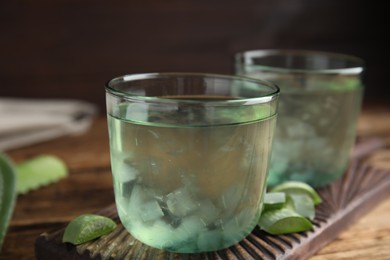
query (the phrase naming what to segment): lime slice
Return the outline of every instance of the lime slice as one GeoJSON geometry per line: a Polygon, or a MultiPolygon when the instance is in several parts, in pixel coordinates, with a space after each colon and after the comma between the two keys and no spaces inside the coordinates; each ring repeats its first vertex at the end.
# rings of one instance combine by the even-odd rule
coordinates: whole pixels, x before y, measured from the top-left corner
{"type": "Polygon", "coordinates": [[[282,208],[286,202],[286,194],[283,192],[269,192],[264,195],[264,211],[269,210],[282,208]]]}
{"type": "Polygon", "coordinates": [[[312,198],[314,205],[319,205],[322,201],[322,200],[318,193],[309,185],[303,182],[295,181],[289,181],[278,185],[274,187],[271,191],[272,192],[284,192],[287,194],[307,194],[312,198]]]}
{"type": "Polygon", "coordinates": [[[313,201],[311,197],[306,193],[290,193],[287,197],[287,202],[286,204],[298,214],[311,220],[313,220],[315,216],[315,206],[313,201]]]}
{"type": "Polygon", "coordinates": [[[3,240],[7,230],[9,222],[11,218],[16,201],[16,175],[14,167],[12,161],[4,154],[0,153],[0,252],[2,246],[3,240]]]}
{"type": "Polygon", "coordinates": [[[116,227],[116,223],[111,219],[107,217],[102,216],[93,214],[85,214],[77,217],[70,222],[65,229],[62,241],[64,242],[68,242],[72,244],[77,245],[84,243],[102,236],[107,234],[113,231],[116,227]]]}
{"type": "Polygon", "coordinates": [[[288,208],[282,208],[280,209],[271,210],[263,212],[258,223],[261,229],[262,229],[268,233],[275,235],[307,231],[312,228],[312,223],[306,218],[300,215],[294,211],[288,208]]]}

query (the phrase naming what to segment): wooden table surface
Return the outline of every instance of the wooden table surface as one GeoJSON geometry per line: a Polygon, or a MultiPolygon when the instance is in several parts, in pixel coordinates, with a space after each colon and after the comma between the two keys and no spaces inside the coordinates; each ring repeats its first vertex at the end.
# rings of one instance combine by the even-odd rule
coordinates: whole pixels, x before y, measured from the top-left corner
{"type": "MultiPolygon", "coordinates": [[[[6,152],[16,163],[40,154],[47,153],[56,155],[63,159],[69,167],[70,173],[68,177],[58,182],[18,197],[16,205],[8,231],[0,255],[0,259],[35,259],[34,252],[34,241],[41,233],[61,227],[75,217],[81,214],[94,212],[111,204],[114,200],[110,167],[107,125],[105,116],[100,116],[94,122],[90,129],[82,135],[62,137],[54,140],[26,147],[12,150],[6,152]]],[[[342,232],[339,237],[319,251],[312,259],[390,259],[390,196],[379,203],[376,207],[353,223],[342,232]]],[[[390,139],[390,107],[378,106],[368,106],[363,108],[358,128],[359,136],[375,136],[390,139]]],[[[385,148],[371,155],[386,168],[390,166],[390,148],[385,148]]]]}

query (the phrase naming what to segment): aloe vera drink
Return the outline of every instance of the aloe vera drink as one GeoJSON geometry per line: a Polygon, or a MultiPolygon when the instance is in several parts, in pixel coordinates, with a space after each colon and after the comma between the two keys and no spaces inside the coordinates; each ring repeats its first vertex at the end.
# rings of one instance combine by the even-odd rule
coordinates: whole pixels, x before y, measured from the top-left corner
{"type": "Polygon", "coordinates": [[[265,187],[276,115],[276,102],[255,105],[223,106],[214,106],[214,101],[220,102],[238,98],[233,96],[175,96],[166,96],[170,100],[190,100],[191,104],[178,102],[175,108],[134,102],[123,102],[110,107],[108,115],[111,161],[116,204],[121,221],[128,231],[136,238],[149,246],[175,252],[190,253],[213,251],[228,247],[240,241],[251,232],[258,222],[262,204],[262,196],[265,191],[265,187]]]}
{"type": "Polygon", "coordinates": [[[281,91],[278,112],[278,120],[276,128],[268,180],[268,185],[273,186],[289,180],[293,180],[305,182],[315,187],[321,187],[327,185],[343,176],[350,162],[351,151],[355,142],[357,122],[360,111],[363,92],[362,74],[364,70],[363,61],[357,57],[341,54],[300,50],[254,50],[236,54],[236,74],[263,79],[273,82],[279,86],[281,91]]]}
{"type": "MultiPolygon", "coordinates": [[[[317,187],[324,186],[341,177],[349,165],[351,151],[355,141],[357,121],[360,110],[363,89],[359,80],[345,76],[341,76],[331,82],[318,78],[312,83],[314,87],[323,84],[328,86],[320,91],[298,91],[286,88],[284,94],[280,96],[278,122],[275,132],[268,184],[273,186],[288,180],[295,180],[305,182],[317,187]]],[[[283,82],[279,79],[281,85],[291,84],[291,81],[283,82]]]]}

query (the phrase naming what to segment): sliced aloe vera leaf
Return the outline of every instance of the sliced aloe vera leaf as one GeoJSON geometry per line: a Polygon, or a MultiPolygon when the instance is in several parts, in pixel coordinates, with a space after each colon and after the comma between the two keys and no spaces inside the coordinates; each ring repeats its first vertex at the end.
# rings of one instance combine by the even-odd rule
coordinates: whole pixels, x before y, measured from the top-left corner
{"type": "Polygon", "coordinates": [[[77,245],[87,242],[100,237],[109,233],[113,231],[116,227],[116,223],[111,219],[107,217],[99,215],[93,214],[86,214],[78,216],[74,219],[66,226],[63,237],[62,241],[77,245]]]}
{"type": "Polygon", "coordinates": [[[290,209],[292,209],[298,214],[311,220],[313,220],[315,216],[315,206],[311,196],[306,193],[290,193],[286,196],[288,196],[287,203],[290,207],[290,209]]]}
{"type": "Polygon", "coordinates": [[[25,161],[21,163],[16,166],[17,182],[17,191],[19,194],[23,194],[29,191],[54,182],[60,180],[68,175],[68,170],[65,163],[59,158],[55,156],[51,155],[41,155],[25,161]]]}
{"type": "Polygon", "coordinates": [[[269,192],[264,195],[264,211],[269,210],[282,208],[286,202],[286,194],[283,192],[269,192]]]}
{"type": "Polygon", "coordinates": [[[3,243],[4,237],[6,233],[8,226],[10,220],[12,215],[16,200],[16,175],[13,163],[5,154],[0,153],[0,252],[3,243]]]}
{"type": "Polygon", "coordinates": [[[307,231],[312,229],[312,223],[306,218],[300,215],[294,211],[288,208],[282,208],[278,209],[266,211],[262,214],[258,223],[261,229],[262,229],[268,233],[275,235],[278,235],[291,233],[307,231]]]}
{"type": "Polygon", "coordinates": [[[287,181],[272,188],[270,192],[285,192],[286,194],[295,193],[293,194],[305,193],[309,195],[312,199],[314,203],[314,205],[319,205],[322,201],[322,200],[318,193],[309,185],[303,182],[295,181],[287,181]]]}

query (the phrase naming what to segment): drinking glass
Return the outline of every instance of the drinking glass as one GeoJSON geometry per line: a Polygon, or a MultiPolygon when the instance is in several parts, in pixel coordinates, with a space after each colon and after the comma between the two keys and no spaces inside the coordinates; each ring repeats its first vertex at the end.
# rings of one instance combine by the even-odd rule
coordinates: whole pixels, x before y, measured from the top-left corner
{"type": "Polygon", "coordinates": [[[350,158],[350,153],[355,141],[357,119],[360,111],[363,92],[362,74],[364,70],[363,62],[360,58],[342,54],[301,50],[252,50],[236,54],[235,62],[236,68],[236,74],[259,78],[276,83],[280,88],[279,114],[275,134],[268,184],[272,186],[288,180],[302,181],[317,187],[324,186],[339,178],[346,171],[350,158]]]}
{"type": "Polygon", "coordinates": [[[120,76],[109,81],[106,86],[106,95],[111,163],[116,204],[119,216],[125,228],[138,240],[150,246],[174,252],[191,253],[213,251],[228,247],[240,241],[252,231],[258,221],[262,205],[262,197],[265,191],[268,166],[275,123],[279,89],[276,85],[259,80],[242,77],[188,73],[153,73],[120,76]]]}

